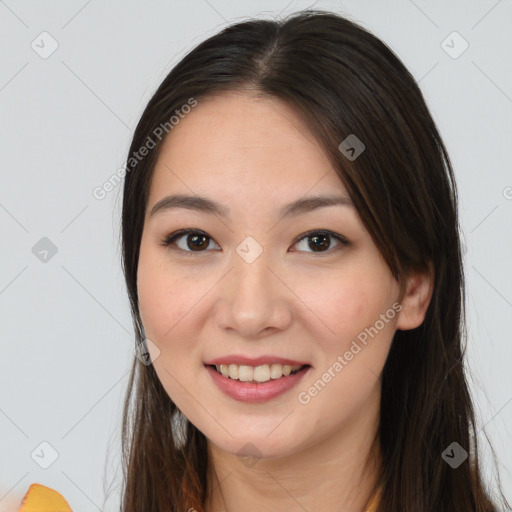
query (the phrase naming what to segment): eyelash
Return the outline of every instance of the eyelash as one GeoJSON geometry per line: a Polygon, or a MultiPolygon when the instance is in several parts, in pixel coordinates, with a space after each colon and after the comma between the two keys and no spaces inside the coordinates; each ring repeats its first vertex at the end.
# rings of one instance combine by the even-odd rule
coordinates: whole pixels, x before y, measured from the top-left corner
{"type": "MultiPolygon", "coordinates": [[[[352,245],[347,239],[340,235],[331,231],[318,229],[316,230],[311,230],[302,234],[291,244],[294,245],[301,241],[314,235],[321,234],[329,236],[340,242],[341,247],[337,245],[338,249],[352,245]]],[[[214,239],[202,231],[195,229],[182,229],[170,234],[163,239],[162,244],[165,247],[171,248],[170,245],[175,245],[175,241],[184,236],[191,234],[195,234],[204,236],[212,241],[214,239]]],[[[177,250],[195,257],[202,253],[206,252],[206,249],[201,251],[194,251],[186,250],[176,247],[171,250],[177,250]]],[[[304,252],[312,254],[329,254],[336,250],[336,247],[335,248],[317,252],[313,251],[298,251],[300,252],[304,252]]]]}

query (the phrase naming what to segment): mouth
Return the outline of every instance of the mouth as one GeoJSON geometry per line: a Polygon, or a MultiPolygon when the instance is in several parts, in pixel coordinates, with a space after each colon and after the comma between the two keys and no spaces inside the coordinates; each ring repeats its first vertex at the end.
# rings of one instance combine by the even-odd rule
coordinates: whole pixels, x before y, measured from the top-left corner
{"type": "Polygon", "coordinates": [[[312,366],[308,364],[298,365],[284,365],[276,363],[274,364],[266,364],[257,366],[253,366],[232,364],[219,364],[221,365],[206,364],[203,366],[213,369],[219,374],[231,380],[253,384],[263,384],[272,380],[283,379],[301,372],[306,371],[312,366]]]}
{"type": "MultiPolygon", "coordinates": [[[[287,394],[301,382],[313,367],[308,364],[299,364],[295,366],[275,363],[255,366],[232,364],[215,365],[211,362],[203,364],[205,369],[218,389],[227,396],[237,401],[252,404],[260,404],[287,394]]],[[[293,361],[282,361],[284,363],[293,361]]]]}

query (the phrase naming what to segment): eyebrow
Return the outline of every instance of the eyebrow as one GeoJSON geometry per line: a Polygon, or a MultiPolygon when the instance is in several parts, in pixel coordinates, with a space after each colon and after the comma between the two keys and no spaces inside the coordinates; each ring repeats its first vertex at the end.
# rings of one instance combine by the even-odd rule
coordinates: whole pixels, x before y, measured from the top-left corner
{"type": "MultiPolygon", "coordinates": [[[[183,208],[200,212],[212,215],[217,215],[225,219],[229,218],[229,209],[219,203],[205,197],[180,194],[176,194],[167,196],[157,202],[152,208],[149,216],[175,209],[183,208]]],[[[318,195],[316,196],[304,197],[290,203],[281,208],[280,213],[280,219],[296,216],[310,212],[319,208],[330,206],[354,206],[352,200],[347,196],[334,196],[318,195]]]]}

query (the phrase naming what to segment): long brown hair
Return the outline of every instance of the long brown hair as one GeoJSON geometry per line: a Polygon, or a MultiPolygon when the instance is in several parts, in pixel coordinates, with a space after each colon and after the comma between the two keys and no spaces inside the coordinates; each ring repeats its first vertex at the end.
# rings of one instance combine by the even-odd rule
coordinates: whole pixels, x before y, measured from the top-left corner
{"type": "MultiPolygon", "coordinates": [[[[473,407],[464,372],[465,304],[456,186],[449,156],[414,78],[385,43],[355,23],[329,11],[305,10],[281,20],[250,20],[231,25],[192,49],[168,74],[147,105],[136,128],[127,159],[122,211],[122,256],[137,344],[145,339],[138,308],[137,271],[140,244],[151,178],[163,139],[161,126],[170,134],[169,119],[185,105],[218,92],[243,90],[277,98],[294,108],[324,150],[356,206],[360,216],[396,279],[401,283],[409,271],[425,271],[432,265],[435,277],[433,295],[423,323],[416,329],[396,332],[381,378],[382,384],[379,436],[382,455],[382,494],[379,512],[497,511],[484,485],[479,464],[473,407]],[[454,470],[441,455],[455,441],[470,454],[468,459],[454,470]],[[348,158],[338,145],[352,134],[365,144],[365,150],[355,159],[348,158]],[[154,147],[141,158],[139,150],[151,140],[154,147]]],[[[171,421],[177,408],[160,383],[153,366],[134,359],[124,406],[122,431],[123,483],[122,512],[202,511],[206,489],[207,449],[205,436],[188,421],[186,445],[176,448],[171,421]]]]}

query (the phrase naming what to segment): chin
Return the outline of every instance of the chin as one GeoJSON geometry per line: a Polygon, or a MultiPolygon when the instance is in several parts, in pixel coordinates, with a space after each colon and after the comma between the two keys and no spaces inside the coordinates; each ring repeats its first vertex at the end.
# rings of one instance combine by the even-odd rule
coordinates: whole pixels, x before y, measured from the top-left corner
{"type": "Polygon", "coordinates": [[[290,437],[286,436],[282,438],[275,437],[271,439],[260,432],[242,434],[216,441],[208,438],[209,441],[216,445],[217,448],[223,451],[247,460],[241,460],[248,466],[253,465],[258,459],[275,459],[288,456],[296,452],[298,448],[296,443],[290,444],[290,437]]]}

